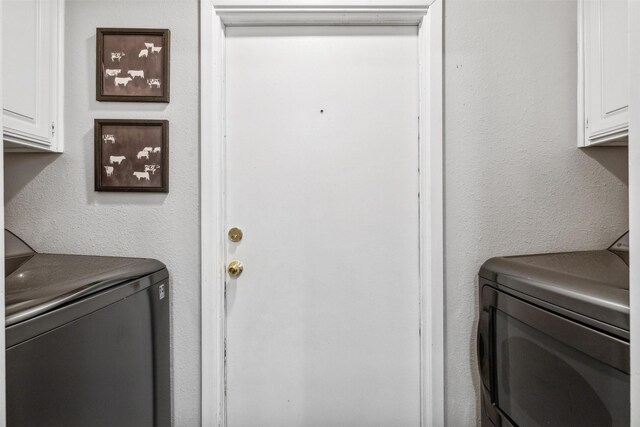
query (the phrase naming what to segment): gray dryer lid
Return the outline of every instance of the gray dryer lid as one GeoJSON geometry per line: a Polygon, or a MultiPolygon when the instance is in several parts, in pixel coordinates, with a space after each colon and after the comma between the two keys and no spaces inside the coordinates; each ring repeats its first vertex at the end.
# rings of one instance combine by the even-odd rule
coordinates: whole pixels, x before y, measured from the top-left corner
{"type": "Polygon", "coordinates": [[[483,264],[479,273],[481,277],[505,287],[563,309],[629,332],[629,268],[623,257],[609,250],[594,251],[574,252],[492,258],[483,264]]]}
{"type": "Polygon", "coordinates": [[[74,255],[40,254],[35,253],[27,260],[5,278],[5,294],[6,298],[5,317],[6,326],[16,324],[103,290],[155,272],[166,267],[159,261],[151,259],[74,255]]]}

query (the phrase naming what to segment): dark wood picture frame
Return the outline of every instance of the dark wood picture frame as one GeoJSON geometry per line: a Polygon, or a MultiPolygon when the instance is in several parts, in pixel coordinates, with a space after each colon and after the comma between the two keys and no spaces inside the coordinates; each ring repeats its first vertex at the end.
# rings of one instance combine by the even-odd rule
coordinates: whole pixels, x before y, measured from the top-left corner
{"type": "Polygon", "coordinates": [[[96,97],[97,101],[118,102],[158,102],[169,103],[170,99],[170,31],[165,29],[96,28],[96,97]],[[111,38],[117,36],[125,38],[129,37],[137,42],[133,46],[125,40],[121,40],[121,46],[127,46],[127,53],[119,51],[113,53],[105,51],[105,37],[111,38]],[[136,74],[143,70],[144,66],[140,63],[146,60],[152,61],[153,65],[153,75],[148,76],[136,74]],[[161,40],[162,46],[156,46],[152,43],[142,43],[145,36],[158,41],[161,40]],[[134,66],[140,70],[125,70],[123,66],[134,66]],[[146,95],[140,93],[145,90],[152,93],[146,95]],[[116,77],[123,81],[119,84],[115,82],[116,77]],[[129,76],[128,71],[135,71],[129,76]],[[106,58],[105,53],[112,56],[106,58]],[[117,71],[113,68],[120,67],[117,71]],[[128,88],[128,83],[133,83],[128,88]]]}
{"type": "Polygon", "coordinates": [[[169,192],[169,120],[107,119],[95,119],[94,123],[95,191],[148,192],[169,192]],[[151,163],[152,170],[150,175],[146,163],[151,163]],[[155,140],[143,140],[145,134],[155,140]],[[160,185],[150,186],[158,180],[160,185]],[[119,154],[117,157],[108,154],[119,154]],[[110,130],[105,132],[105,127],[110,130]],[[109,183],[110,179],[115,182],[109,183]]]}

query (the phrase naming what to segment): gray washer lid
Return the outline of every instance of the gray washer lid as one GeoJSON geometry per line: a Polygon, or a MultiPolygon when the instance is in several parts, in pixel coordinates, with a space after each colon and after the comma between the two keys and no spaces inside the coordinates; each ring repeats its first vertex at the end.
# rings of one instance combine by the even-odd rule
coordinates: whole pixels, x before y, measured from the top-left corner
{"type": "Polygon", "coordinates": [[[7,326],[19,323],[94,293],[155,272],[166,267],[159,261],[150,259],[75,255],[34,254],[30,259],[5,278],[5,321],[7,326]]]}
{"type": "Polygon", "coordinates": [[[5,277],[9,275],[21,265],[26,262],[29,258],[35,254],[35,251],[28,245],[14,234],[5,229],[4,231],[5,253],[5,277]]]}
{"type": "Polygon", "coordinates": [[[9,231],[5,229],[4,231],[5,253],[5,258],[11,258],[29,256],[35,254],[35,251],[28,245],[14,234],[9,231]]]}
{"type": "Polygon", "coordinates": [[[503,286],[573,312],[629,332],[629,267],[621,257],[608,250],[592,251],[491,258],[483,264],[479,273],[481,277],[503,286]]]}

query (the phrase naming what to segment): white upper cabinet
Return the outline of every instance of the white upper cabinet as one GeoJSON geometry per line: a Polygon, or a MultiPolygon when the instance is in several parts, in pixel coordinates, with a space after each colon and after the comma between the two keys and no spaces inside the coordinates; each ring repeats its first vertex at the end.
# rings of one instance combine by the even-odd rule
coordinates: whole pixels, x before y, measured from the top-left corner
{"type": "Polygon", "coordinates": [[[2,26],[3,108],[4,123],[3,134],[5,145],[5,151],[37,151],[62,152],[63,76],[63,30],[64,4],[62,0],[3,0],[2,26]]]}
{"type": "Polygon", "coordinates": [[[582,147],[597,145],[627,145],[628,127],[629,81],[628,58],[628,5],[626,0],[581,0],[578,9],[579,46],[578,95],[578,145],[582,147]]]}

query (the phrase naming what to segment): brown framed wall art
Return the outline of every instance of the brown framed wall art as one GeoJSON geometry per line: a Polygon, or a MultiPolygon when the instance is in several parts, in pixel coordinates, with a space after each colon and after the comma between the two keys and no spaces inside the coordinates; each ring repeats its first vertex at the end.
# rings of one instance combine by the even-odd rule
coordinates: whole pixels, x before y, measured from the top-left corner
{"type": "Polygon", "coordinates": [[[95,191],[161,192],[169,192],[169,161],[168,142],[169,122],[165,120],[140,120],[96,119],[94,128],[95,172],[95,191]]]}
{"type": "Polygon", "coordinates": [[[170,80],[170,31],[166,29],[142,29],[98,28],[96,35],[96,100],[101,101],[132,102],[169,102],[170,80]]]}

